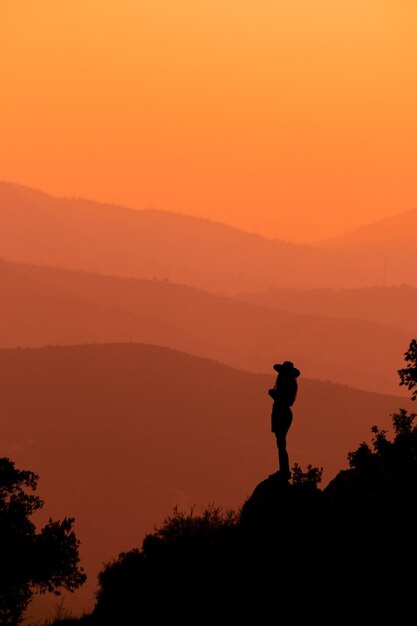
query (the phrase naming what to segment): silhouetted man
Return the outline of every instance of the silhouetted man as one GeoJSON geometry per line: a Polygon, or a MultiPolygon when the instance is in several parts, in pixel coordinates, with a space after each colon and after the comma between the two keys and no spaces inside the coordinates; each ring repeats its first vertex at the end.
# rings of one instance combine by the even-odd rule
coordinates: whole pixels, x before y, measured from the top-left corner
{"type": "Polygon", "coordinates": [[[275,433],[278,451],[279,463],[279,475],[283,480],[288,481],[291,477],[288,454],[286,448],[286,436],[292,422],[293,416],[291,408],[296,398],[298,387],[296,379],[300,376],[300,372],[290,361],[286,361],[281,364],[275,364],[273,367],[278,374],[275,386],[267,391],[274,400],[271,418],[271,430],[275,433]]]}

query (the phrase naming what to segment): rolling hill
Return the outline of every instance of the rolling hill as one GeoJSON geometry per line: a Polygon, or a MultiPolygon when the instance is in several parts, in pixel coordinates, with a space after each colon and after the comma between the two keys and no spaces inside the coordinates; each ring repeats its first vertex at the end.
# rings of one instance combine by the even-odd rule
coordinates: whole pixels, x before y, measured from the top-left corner
{"type": "Polygon", "coordinates": [[[214,222],[161,211],[144,210],[140,211],[76,199],[57,199],[37,191],[16,185],[0,183],[0,255],[14,260],[93,271],[131,277],[164,279],[219,291],[259,284],[259,280],[268,285],[287,273],[280,268],[289,262],[295,267],[304,265],[304,255],[313,260],[321,256],[314,249],[305,248],[302,256],[298,247],[287,243],[266,240],[214,222]]]}
{"type": "Polygon", "coordinates": [[[320,245],[335,247],[351,246],[365,244],[385,244],[386,242],[403,241],[415,242],[417,238],[417,207],[394,215],[390,217],[381,219],[357,228],[342,235],[325,240],[320,242],[320,245]]]}
{"type": "MultiPolygon", "coordinates": [[[[392,286],[406,284],[416,287],[417,265],[417,209],[412,209],[393,216],[374,222],[349,232],[341,236],[318,242],[318,245],[323,246],[330,250],[344,252],[354,258],[366,271],[374,273],[374,285],[392,286]]],[[[336,286],[346,286],[341,284],[336,286]]]]}
{"type": "Polygon", "coordinates": [[[379,287],[356,289],[332,289],[328,288],[304,290],[288,289],[272,289],[267,292],[237,294],[235,297],[260,306],[272,307],[281,310],[283,309],[301,314],[325,316],[341,319],[358,319],[403,329],[413,335],[417,335],[417,289],[404,285],[397,287],[379,287]]]}
{"type": "MultiPolygon", "coordinates": [[[[301,246],[282,241],[266,239],[211,221],[155,210],[136,210],[79,199],[57,199],[38,191],[4,182],[0,184],[0,256],[13,260],[129,277],[165,279],[219,293],[266,290],[272,287],[354,287],[381,284],[385,252],[338,250],[323,247],[301,246]]],[[[397,242],[397,249],[390,254],[390,281],[394,284],[408,283],[416,284],[417,253],[414,248],[404,251],[397,242]]]]}
{"type": "MultiPolygon", "coordinates": [[[[72,599],[73,606],[88,608],[92,605],[95,577],[104,562],[137,544],[177,505],[182,509],[211,503],[234,507],[240,506],[256,484],[276,467],[276,448],[270,429],[271,403],[266,391],[274,382],[274,375],[258,375],[230,368],[216,362],[160,347],[132,344],[116,344],[32,349],[0,350],[0,426],[1,456],[10,457],[20,468],[28,468],[40,474],[39,494],[47,501],[39,520],[75,515],[77,533],[81,541],[81,557],[89,575],[89,585],[72,599]]],[[[327,483],[339,469],[346,466],[346,454],[364,439],[369,440],[371,425],[388,426],[390,413],[411,403],[397,397],[363,392],[344,386],[302,378],[288,442],[291,463],[312,464],[325,467],[324,479],[327,483]]]]}
{"type": "Polygon", "coordinates": [[[308,308],[315,298],[303,298],[296,292],[284,292],[273,301],[277,308],[261,306],[211,294],[197,289],[166,282],[126,279],[51,268],[37,267],[0,261],[0,347],[35,346],[90,343],[127,342],[143,342],[179,349],[199,356],[212,358],[232,366],[256,372],[270,372],[273,362],[290,358],[296,362],[307,377],[330,380],[368,390],[395,393],[399,391],[396,370],[401,366],[402,356],[412,336],[411,331],[362,320],[310,314],[308,308]],[[372,372],[368,367],[372,360],[372,372]]]}

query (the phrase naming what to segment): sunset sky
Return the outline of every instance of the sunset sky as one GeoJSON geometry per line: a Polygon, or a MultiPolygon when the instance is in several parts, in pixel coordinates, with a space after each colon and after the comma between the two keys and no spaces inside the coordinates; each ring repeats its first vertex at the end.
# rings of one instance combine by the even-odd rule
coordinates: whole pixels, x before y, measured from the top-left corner
{"type": "Polygon", "coordinates": [[[0,178],[42,189],[55,195],[78,196],[124,204],[137,208],[156,208],[214,219],[269,236],[306,241],[337,234],[365,222],[417,207],[417,2],[408,0],[0,0],[0,178]]]}

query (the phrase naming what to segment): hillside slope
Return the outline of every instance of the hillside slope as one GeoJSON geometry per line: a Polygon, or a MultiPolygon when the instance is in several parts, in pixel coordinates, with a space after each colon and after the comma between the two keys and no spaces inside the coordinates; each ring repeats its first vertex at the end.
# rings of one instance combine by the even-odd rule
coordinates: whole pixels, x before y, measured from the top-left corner
{"type": "Polygon", "coordinates": [[[417,207],[392,216],[375,221],[336,237],[330,238],[319,243],[323,245],[334,247],[356,245],[367,243],[382,243],[392,241],[409,241],[416,240],[417,236],[417,207]]]}
{"type": "MultiPolygon", "coordinates": [[[[1,455],[10,457],[22,468],[26,467],[40,474],[40,494],[47,502],[42,518],[75,515],[78,535],[82,542],[81,555],[89,575],[89,585],[73,599],[78,606],[91,606],[96,574],[103,562],[136,544],[177,505],[184,509],[209,503],[235,507],[241,505],[256,483],[276,468],[275,442],[270,430],[271,403],[266,391],[274,381],[274,375],[257,375],[233,369],[212,361],[155,346],[118,344],[34,349],[0,350],[0,429],[1,455]]],[[[302,377],[288,444],[291,463],[312,464],[325,467],[325,483],[345,464],[347,452],[369,437],[369,428],[376,423],[383,427],[390,425],[389,414],[407,402],[396,397],[362,392],[343,386],[309,380],[302,377]]]]}
{"type": "MultiPolygon", "coordinates": [[[[348,287],[367,286],[381,283],[385,252],[372,252],[328,249],[324,247],[295,245],[287,242],[268,239],[214,222],[162,211],[148,210],[136,210],[79,199],[60,199],[17,185],[0,182],[0,255],[11,260],[92,271],[128,277],[168,279],[172,281],[224,293],[261,290],[276,286],[284,287],[341,286],[348,287]]],[[[391,254],[390,280],[395,284],[406,282],[416,284],[416,253],[412,249],[391,254]],[[400,262],[408,254],[406,263],[400,262]]]]}
{"type": "Polygon", "coordinates": [[[302,314],[316,315],[342,319],[359,319],[403,329],[410,333],[417,334],[417,289],[410,286],[403,285],[396,287],[379,287],[356,289],[332,289],[328,288],[304,290],[290,289],[272,289],[266,292],[238,294],[235,297],[260,306],[272,307],[280,310],[284,309],[302,314]]]}
{"type": "Polygon", "coordinates": [[[290,294],[276,303],[280,306],[277,310],[207,293],[193,288],[163,282],[125,279],[78,272],[0,262],[0,347],[5,347],[114,342],[145,342],[178,349],[200,356],[216,359],[233,366],[257,372],[270,372],[272,364],[278,360],[290,359],[296,361],[306,377],[331,380],[374,391],[398,393],[396,366],[401,366],[401,357],[411,338],[411,332],[363,320],[343,319],[307,314],[308,302],[296,312],[285,310],[291,301],[290,294]],[[373,369],[369,372],[369,354],[373,359],[373,369]]]}

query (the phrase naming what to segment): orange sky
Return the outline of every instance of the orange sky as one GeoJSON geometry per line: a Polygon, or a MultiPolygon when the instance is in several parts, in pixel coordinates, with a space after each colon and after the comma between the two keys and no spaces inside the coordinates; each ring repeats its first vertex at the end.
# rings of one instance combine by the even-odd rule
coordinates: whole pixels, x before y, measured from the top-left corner
{"type": "Polygon", "coordinates": [[[152,207],[208,217],[268,235],[300,241],[337,233],[364,222],[417,206],[416,168],[417,164],[417,2],[410,0],[0,0],[0,179],[19,182],[59,195],[74,195],[121,203],[139,208],[152,207]]]}

